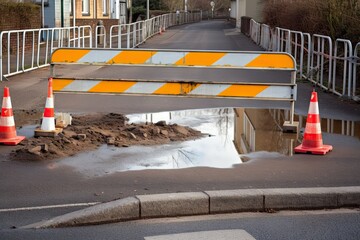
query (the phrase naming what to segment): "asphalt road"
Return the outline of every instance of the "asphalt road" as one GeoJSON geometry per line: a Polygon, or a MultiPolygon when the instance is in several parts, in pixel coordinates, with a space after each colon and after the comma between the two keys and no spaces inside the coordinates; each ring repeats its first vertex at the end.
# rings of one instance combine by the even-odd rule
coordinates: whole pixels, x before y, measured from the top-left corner
{"type": "Polygon", "coordinates": [[[286,240],[290,239],[297,240],[309,239],[326,240],[344,239],[351,240],[359,240],[360,232],[359,224],[360,220],[360,214],[358,210],[338,209],[340,210],[316,211],[309,211],[268,213],[246,213],[208,216],[188,217],[134,221],[125,223],[119,223],[97,226],[92,226],[71,228],[49,229],[38,230],[28,229],[12,229],[0,231],[0,237],[7,240],[16,239],[53,239],[107,239],[138,240],[151,239],[155,240],[159,239],[204,239],[199,237],[201,232],[211,231],[211,234],[206,239],[220,239],[224,240],[243,239],[240,235],[229,238],[220,238],[225,236],[224,231],[244,230],[252,239],[261,240],[286,240]],[[173,234],[192,234],[194,238],[187,238],[179,236],[175,238],[173,234]],[[215,234],[220,233],[220,236],[215,234]]]}
{"type": "MultiPolygon", "coordinates": [[[[150,170],[115,173],[98,178],[86,178],[69,167],[54,168],[53,162],[18,162],[8,161],[5,154],[12,148],[0,146],[1,159],[0,164],[0,209],[54,205],[63,204],[100,202],[140,194],[246,188],[341,186],[359,186],[360,161],[359,157],[360,141],[348,136],[333,134],[323,134],[324,142],[334,145],[334,151],[325,156],[302,155],[256,160],[227,169],[219,169],[202,167],[172,170],[150,170]]],[[[168,98],[124,96],[108,96],[73,95],[57,94],[55,106],[57,111],[82,112],[103,112],[105,106],[110,108],[112,112],[131,113],[152,112],[196,108],[221,107],[237,107],[245,106],[270,108],[272,103],[247,103],[235,100],[168,98]]],[[[234,30],[228,22],[210,21],[170,29],[162,35],[149,40],[141,47],[156,48],[204,49],[231,50],[260,50],[249,39],[234,30]]],[[[9,82],[0,83],[2,87],[6,85],[10,86],[14,109],[42,109],[45,103],[46,91],[46,80],[49,74],[49,69],[42,69],[12,77],[9,82]]],[[[360,105],[342,101],[330,94],[319,92],[321,115],[335,119],[360,121],[360,105]]],[[[65,207],[54,210],[30,211],[8,211],[0,212],[0,224],[2,229],[7,229],[13,226],[19,226],[32,221],[37,221],[74,210],[74,207],[65,207]]],[[[299,88],[299,96],[296,105],[296,113],[306,114],[312,85],[300,83],[299,88]]],[[[14,234],[18,236],[29,233],[19,231],[14,234]]],[[[3,234],[11,234],[12,230],[6,230],[3,234]]],[[[55,234],[49,230],[44,234],[55,234]]],[[[82,230],[72,230],[86,232],[82,230]]]]}

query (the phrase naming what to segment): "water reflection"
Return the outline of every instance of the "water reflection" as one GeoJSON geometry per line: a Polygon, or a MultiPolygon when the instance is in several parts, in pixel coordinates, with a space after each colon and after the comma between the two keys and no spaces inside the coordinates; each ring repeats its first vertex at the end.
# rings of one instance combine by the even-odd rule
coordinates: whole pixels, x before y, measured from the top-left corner
{"type": "MultiPolygon", "coordinates": [[[[70,166],[85,176],[90,177],[97,177],[117,172],[148,169],[172,169],[196,167],[230,168],[234,165],[254,159],[260,159],[275,158],[286,155],[292,156],[294,147],[301,142],[302,134],[282,133],[282,126],[289,112],[282,110],[254,109],[246,109],[242,108],[234,109],[215,109],[193,110],[145,114],[127,115],[130,123],[165,121],[169,124],[177,124],[189,126],[209,135],[201,139],[156,146],[134,146],[127,148],[121,148],[105,145],[94,151],[76,155],[57,162],[55,167],[70,166]]],[[[345,121],[329,119],[321,119],[322,132],[342,134],[360,138],[360,122],[345,121]]],[[[300,128],[304,128],[306,123],[306,116],[295,116],[295,120],[300,122],[300,128]]]]}
{"type": "Polygon", "coordinates": [[[249,109],[239,108],[235,110],[236,114],[235,119],[235,135],[234,142],[239,153],[242,154],[248,154],[252,152],[266,151],[267,152],[277,152],[286,155],[292,155],[292,151],[297,135],[295,134],[283,133],[281,127],[287,115],[283,112],[279,115],[280,119],[276,118],[272,111],[260,109],[249,109]]]}
{"type": "MultiPolygon", "coordinates": [[[[291,156],[294,152],[293,151],[294,147],[301,143],[302,138],[302,134],[291,134],[282,132],[282,126],[288,115],[287,110],[273,109],[249,109],[240,108],[235,109],[235,113],[234,142],[239,154],[248,154],[254,152],[264,151],[269,152],[278,152],[278,153],[291,156]]],[[[321,124],[322,132],[325,133],[338,134],[360,138],[360,122],[341,120],[329,119],[321,118],[321,124]]],[[[299,122],[300,131],[303,132],[306,124],[306,120],[307,116],[295,115],[294,119],[299,122]]],[[[250,158],[242,157],[243,161],[250,158]]]]}
{"type": "Polygon", "coordinates": [[[24,137],[29,138],[34,137],[34,133],[35,129],[39,126],[35,125],[26,125],[24,126],[23,126],[17,129],[17,135],[20,136],[26,136],[24,137]]]}
{"type": "Polygon", "coordinates": [[[233,109],[208,109],[206,110],[193,110],[162,113],[144,114],[128,115],[129,122],[150,122],[165,121],[170,124],[176,123],[180,125],[186,125],[209,135],[200,139],[157,146],[134,146],[127,148],[120,148],[104,145],[97,150],[89,153],[84,153],[71,157],[62,160],[57,163],[58,166],[71,166],[86,177],[99,177],[108,174],[125,171],[149,169],[172,169],[196,167],[230,168],[235,164],[242,163],[233,143],[234,135],[234,113],[233,109]]]}

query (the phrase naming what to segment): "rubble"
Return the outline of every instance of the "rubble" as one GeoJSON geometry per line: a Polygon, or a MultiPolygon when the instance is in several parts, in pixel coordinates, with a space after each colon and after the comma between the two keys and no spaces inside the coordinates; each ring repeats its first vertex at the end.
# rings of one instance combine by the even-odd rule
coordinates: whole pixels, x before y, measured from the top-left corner
{"type": "Polygon", "coordinates": [[[152,145],[165,144],[174,141],[182,141],[195,139],[204,136],[201,132],[184,126],[180,126],[176,124],[168,125],[165,121],[161,121],[155,124],[149,123],[134,124],[134,123],[129,124],[127,118],[121,114],[110,113],[106,114],[80,115],[72,117],[72,125],[69,125],[64,131],[54,138],[50,137],[36,137],[25,139],[21,145],[15,150],[10,155],[13,160],[28,160],[32,161],[41,160],[48,160],[70,156],[74,155],[83,151],[94,150],[98,147],[104,144],[119,147],[129,147],[133,145],[152,145]]]}

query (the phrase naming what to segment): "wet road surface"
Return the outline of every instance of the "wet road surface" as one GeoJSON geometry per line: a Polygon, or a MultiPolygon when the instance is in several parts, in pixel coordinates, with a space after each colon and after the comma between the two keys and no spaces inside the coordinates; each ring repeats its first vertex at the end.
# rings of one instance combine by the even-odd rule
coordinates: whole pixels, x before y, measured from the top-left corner
{"type": "MultiPolygon", "coordinates": [[[[97,177],[86,176],[76,171],[73,167],[60,164],[61,160],[49,162],[14,162],[1,155],[0,168],[0,209],[66,204],[100,202],[139,194],[247,188],[294,187],[341,186],[354,186],[360,184],[358,174],[360,170],[360,140],[355,137],[323,132],[324,143],[333,145],[334,151],[325,156],[303,155],[288,156],[284,155],[274,158],[266,158],[256,157],[245,163],[236,164],[230,168],[198,167],[162,170],[155,169],[118,172],[97,177]]],[[[272,103],[262,101],[255,103],[247,100],[191,99],[186,98],[115,96],[104,95],[100,96],[57,94],[55,101],[55,111],[82,112],[103,112],[105,107],[112,111],[126,114],[193,109],[235,107],[251,107],[272,108],[272,103]]],[[[227,23],[215,22],[204,22],[174,29],[170,29],[163,35],[151,39],[142,47],[161,48],[190,48],[190,44],[195,44],[194,48],[230,49],[239,51],[238,46],[259,49],[242,35],[232,34],[221,29],[232,29],[227,23]],[[199,41],[188,41],[204,27],[210,33],[202,33],[199,41]],[[176,36],[182,30],[182,38],[171,38],[170,35],[176,36]],[[214,39],[213,34],[228,37],[214,39]],[[204,38],[211,43],[200,43],[204,38]]],[[[41,69],[36,71],[12,77],[10,82],[2,82],[0,86],[9,85],[14,108],[23,109],[44,108],[46,93],[46,81],[49,69],[41,69]]],[[[332,94],[319,92],[320,115],[325,118],[340,121],[360,121],[360,105],[340,100],[332,94]]],[[[310,94],[312,88],[310,84],[300,83],[298,98],[296,105],[296,113],[305,116],[308,110],[310,94]]],[[[24,214],[0,213],[1,228],[5,229],[16,226],[24,214]]],[[[37,220],[57,215],[58,211],[47,211],[49,212],[29,216],[37,220]]],[[[0,146],[0,154],[9,151],[9,147],[0,146]]],[[[69,207],[59,211],[70,211],[69,207]]]]}

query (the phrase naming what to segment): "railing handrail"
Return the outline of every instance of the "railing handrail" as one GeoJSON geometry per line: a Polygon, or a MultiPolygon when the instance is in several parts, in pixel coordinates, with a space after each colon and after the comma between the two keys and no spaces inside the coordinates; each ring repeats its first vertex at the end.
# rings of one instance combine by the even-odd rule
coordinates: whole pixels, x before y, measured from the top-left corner
{"type": "Polygon", "coordinates": [[[260,29],[257,27],[259,23],[252,19],[249,21],[250,31],[250,36],[252,40],[266,50],[275,51],[287,52],[293,55],[296,60],[299,67],[299,77],[304,78],[337,95],[359,101],[360,99],[360,90],[357,86],[357,69],[360,47],[360,42],[356,44],[354,49],[350,40],[339,38],[334,41],[328,36],[317,34],[310,35],[309,33],[305,33],[284,28],[277,27],[272,30],[268,31],[268,25],[262,23],[260,29]],[[342,84],[339,84],[338,68],[337,61],[343,61],[342,84]],[[343,51],[344,57],[339,57],[339,50],[343,51]],[[324,79],[324,74],[328,74],[327,80],[324,79]],[[307,55],[307,61],[303,60],[307,55]],[[339,49],[341,45],[343,48],[339,49]],[[304,70],[306,68],[306,74],[304,70]]]}
{"type": "Polygon", "coordinates": [[[129,24],[114,25],[110,27],[110,36],[107,37],[106,27],[96,26],[94,34],[91,25],[32,29],[16,30],[2,31],[0,37],[0,82],[5,77],[42,67],[48,66],[49,54],[53,52],[56,48],[63,47],[92,47],[95,38],[95,47],[98,48],[98,36],[104,41],[104,47],[110,46],[111,49],[114,46],[113,41],[117,41],[117,48],[133,48],[141,44],[149,38],[163,31],[167,28],[172,26],[191,22],[192,21],[200,21],[200,13],[170,13],[156,16],[144,21],[140,21],[129,24]],[[32,43],[27,46],[28,42],[24,35],[30,36],[30,31],[34,39],[32,43]],[[6,37],[6,48],[3,50],[3,37],[6,37]],[[10,50],[15,47],[16,49],[16,55],[12,55],[10,50]],[[115,36],[112,31],[118,26],[118,32],[115,36]],[[98,28],[104,28],[103,33],[98,33],[98,28]],[[12,38],[15,38],[16,44],[11,44],[12,38]],[[126,46],[122,45],[122,40],[126,40],[126,46]],[[120,30],[125,27],[125,34],[120,30]],[[29,53],[31,60],[26,59],[29,53]],[[2,69],[4,64],[7,66],[6,69],[2,69]],[[47,37],[43,41],[43,35],[47,37]],[[22,36],[22,40],[20,42],[20,36],[22,36]],[[106,43],[109,39],[109,45],[106,43]],[[43,57],[44,63],[41,62],[43,57]],[[3,57],[7,55],[6,59],[3,57]]]}

